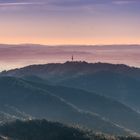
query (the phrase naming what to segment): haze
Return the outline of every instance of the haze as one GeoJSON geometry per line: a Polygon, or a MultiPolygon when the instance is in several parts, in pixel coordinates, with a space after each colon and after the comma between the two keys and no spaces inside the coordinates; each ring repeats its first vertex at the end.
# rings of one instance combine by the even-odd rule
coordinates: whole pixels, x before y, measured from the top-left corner
{"type": "Polygon", "coordinates": [[[68,45],[64,46],[52,46],[32,45],[26,44],[24,45],[0,45],[0,70],[5,70],[10,69],[17,68],[33,64],[57,63],[68,61],[72,61],[71,60],[72,55],[74,55],[74,61],[85,61],[94,63],[97,62],[104,62],[118,64],[116,63],[122,64],[126,64],[131,66],[140,67],[140,61],[139,57],[140,53],[140,46],[138,45],[113,45],[93,46],[87,46],[83,45],[79,46],[72,46],[68,45]]]}

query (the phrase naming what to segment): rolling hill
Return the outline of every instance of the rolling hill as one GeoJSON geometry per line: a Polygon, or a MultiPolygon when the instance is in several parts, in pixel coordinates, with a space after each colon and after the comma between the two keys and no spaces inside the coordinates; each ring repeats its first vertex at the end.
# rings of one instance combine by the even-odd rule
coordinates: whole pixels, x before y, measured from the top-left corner
{"type": "Polygon", "coordinates": [[[5,105],[16,108],[22,113],[27,115],[27,119],[30,119],[30,116],[34,118],[38,118],[41,119],[46,118],[49,120],[62,122],[68,124],[79,125],[90,128],[94,129],[97,132],[101,132],[115,134],[127,134],[130,132],[126,132],[126,130],[107,120],[105,120],[100,116],[96,114],[92,113],[92,114],[87,112],[68,102],[64,99],[55,95],[50,93],[49,91],[38,88],[38,87],[28,83],[23,80],[19,78],[9,77],[1,77],[0,80],[0,92],[1,90],[0,97],[0,101],[1,111],[6,112],[10,114],[11,112],[12,111],[7,111],[7,109],[5,109],[5,105]]]}
{"type": "Polygon", "coordinates": [[[139,127],[140,117],[139,113],[136,112],[127,106],[119,102],[114,100],[97,94],[93,92],[88,92],[84,90],[74,89],[76,88],[71,88],[60,86],[54,86],[36,82],[29,81],[28,82],[26,78],[26,82],[27,82],[32,85],[41,89],[43,89],[47,91],[49,91],[49,93],[57,96],[62,98],[66,101],[79,108],[80,109],[92,114],[92,113],[95,114],[99,115],[104,119],[112,122],[121,126],[125,128],[129,128],[130,129],[138,132],[140,131],[139,127]],[[136,121],[131,121],[132,119],[136,121]]]}
{"type": "MultiPolygon", "coordinates": [[[[1,103],[2,105],[8,103],[8,105],[15,107],[26,114],[35,117],[40,118],[44,117],[50,120],[54,121],[56,120],[62,122],[79,124],[90,128],[94,128],[95,130],[109,133],[113,131],[115,132],[116,127],[124,131],[136,132],[139,133],[140,131],[139,123],[140,121],[140,113],[139,115],[140,103],[139,104],[140,96],[139,94],[140,90],[140,69],[123,65],[117,65],[102,63],[95,63],[95,64],[84,62],[67,62],[63,64],[57,64],[35,65],[24,67],[24,68],[1,72],[0,85],[0,89],[5,94],[1,96],[2,101],[1,103]],[[12,93],[10,98],[9,91],[12,93]]],[[[120,131],[116,130],[120,133],[120,131]]]]}
{"type": "Polygon", "coordinates": [[[9,76],[22,77],[26,77],[35,76],[44,80],[48,83],[78,88],[83,89],[94,92],[94,91],[98,94],[105,96],[110,97],[119,101],[133,108],[138,111],[140,110],[140,102],[139,104],[140,96],[140,70],[139,68],[131,67],[121,64],[113,65],[115,64],[99,63],[95,63],[95,64],[84,62],[67,62],[63,64],[54,64],[38,65],[34,65],[18,69],[2,72],[1,75],[9,76]]]}
{"type": "Polygon", "coordinates": [[[108,97],[110,97],[119,101],[135,109],[136,110],[140,110],[140,101],[139,103],[140,97],[140,81],[131,77],[121,74],[113,72],[106,71],[102,71],[94,74],[83,75],[78,77],[66,79],[62,81],[59,83],[60,85],[72,87],[84,89],[89,91],[93,91],[101,95],[108,97]]]}

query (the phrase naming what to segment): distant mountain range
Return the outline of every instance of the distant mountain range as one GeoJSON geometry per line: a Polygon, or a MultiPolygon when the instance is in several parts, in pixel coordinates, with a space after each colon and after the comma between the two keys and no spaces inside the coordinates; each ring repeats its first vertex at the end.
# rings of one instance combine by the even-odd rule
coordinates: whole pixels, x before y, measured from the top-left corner
{"type": "Polygon", "coordinates": [[[125,65],[116,65],[104,63],[95,63],[95,64],[84,62],[67,62],[63,64],[59,63],[42,65],[34,65],[18,69],[7,71],[1,72],[0,81],[0,109],[4,114],[8,114],[11,119],[15,118],[25,120],[34,118],[41,119],[45,118],[52,121],[58,121],[67,124],[78,125],[92,129],[96,132],[101,132],[110,134],[121,135],[136,134],[140,134],[140,112],[139,114],[140,106],[139,102],[140,98],[140,68],[129,67],[125,65]]]}

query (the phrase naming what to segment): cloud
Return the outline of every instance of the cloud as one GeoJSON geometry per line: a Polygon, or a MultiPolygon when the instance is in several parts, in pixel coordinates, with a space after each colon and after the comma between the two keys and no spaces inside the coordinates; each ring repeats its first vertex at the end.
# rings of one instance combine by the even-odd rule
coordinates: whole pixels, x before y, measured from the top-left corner
{"type": "Polygon", "coordinates": [[[30,5],[37,5],[44,4],[52,6],[70,7],[85,6],[100,5],[105,4],[109,5],[107,4],[129,4],[136,3],[140,2],[140,0],[0,0],[0,6],[15,6],[30,5]]]}
{"type": "Polygon", "coordinates": [[[28,3],[24,2],[20,3],[16,2],[18,3],[13,2],[15,3],[0,3],[0,6],[15,6],[28,5],[34,5],[36,3],[28,3]]]}
{"type": "Polygon", "coordinates": [[[39,1],[41,2],[33,1],[29,0],[31,1],[25,1],[23,0],[22,2],[18,1],[6,2],[0,2],[0,6],[16,6],[29,5],[34,5],[47,4],[44,0],[44,2],[42,1],[43,2],[39,1]]]}
{"type": "Polygon", "coordinates": [[[136,3],[140,2],[140,0],[49,0],[49,4],[50,3],[54,5],[61,6],[82,6],[93,5],[102,4],[100,5],[105,4],[126,4],[130,3],[128,4],[132,3],[136,3]]]}
{"type": "Polygon", "coordinates": [[[76,56],[76,60],[82,60],[90,62],[101,61],[99,62],[116,63],[123,63],[134,66],[140,66],[139,56],[140,52],[140,46],[138,45],[117,45],[109,46],[111,45],[99,46],[52,46],[30,45],[0,45],[0,63],[1,65],[0,70],[15,68],[33,64],[49,63],[64,62],[70,59],[73,53],[75,58],[76,56]]]}
{"type": "Polygon", "coordinates": [[[37,14],[43,16],[50,14],[50,12],[54,15],[60,15],[65,16],[68,12],[69,16],[71,13],[71,15],[75,13],[75,15],[80,15],[85,14],[83,15],[90,14],[103,14],[118,13],[122,12],[135,13],[137,14],[140,10],[139,9],[140,0],[0,0],[0,11],[8,13],[12,14],[10,13],[15,12],[13,13],[17,12],[16,15],[21,14],[29,13],[33,15],[37,14]],[[119,11],[118,9],[119,6],[119,11]]]}
{"type": "Polygon", "coordinates": [[[122,5],[131,4],[135,4],[140,2],[140,0],[116,0],[112,3],[122,5]]]}
{"type": "Polygon", "coordinates": [[[47,0],[44,0],[40,2],[39,2],[35,0],[27,0],[29,1],[25,0],[20,1],[22,0],[11,0],[13,1],[9,0],[4,0],[6,1],[0,0],[0,5],[1,7],[5,7],[9,6],[7,7],[12,6],[21,6],[32,5],[36,5],[45,4],[43,3],[47,0]]]}

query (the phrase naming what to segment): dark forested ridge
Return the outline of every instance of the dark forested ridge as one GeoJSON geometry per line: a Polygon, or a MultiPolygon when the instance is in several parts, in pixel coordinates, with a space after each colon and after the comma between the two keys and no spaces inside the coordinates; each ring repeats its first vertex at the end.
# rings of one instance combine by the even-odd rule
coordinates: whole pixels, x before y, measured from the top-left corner
{"type": "Polygon", "coordinates": [[[107,134],[116,135],[134,135],[139,136],[140,132],[140,102],[139,104],[140,96],[140,69],[123,65],[117,65],[102,63],[95,63],[95,64],[84,62],[67,62],[63,64],[55,64],[37,65],[29,66],[24,68],[7,71],[0,73],[0,122],[1,124],[15,120],[41,119],[47,119],[51,121],[57,121],[65,124],[76,125],[92,129],[92,131],[97,132],[102,132],[107,134]]]}
{"type": "Polygon", "coordinates": [[[109,135],[97,134],[94,133],[90,130],[85,130],[77,128],[71,127],[55,122],[49,122],[45,120],[33,120],[31,121],[23,121],[25,122],[19,121],[15,121],[11,123],[3,124],[5,125],[0,126],[0,129],[1,139],[6,140],[6,139],[11,140],[139,140],[139,138],[137,137],[130,137],[132,136],[124,137],[118,137],[109,135]]]}
{"type": "Polygon", "coordinates": [[[90,63],[78,61],[72,62],[67,61],[69,62],[63,63],[54,63],[38,65],[32,65],[18,69],[15,69],[7,71],[4,71],[0,74],[3,75],[12,76],[16,76],[20,77],[30,75],[36,75],[36,76],[48,79],[54,79],[59,81],[63,79],[65,76],[65,78],[69,78],[81,75],[89,74],[93,74],[98,72],[105,71],[113,72],[123,74],[127,76],[128,76],[139,79],[140,77],[140,69],[135,67],[130,67],[126,65],[122,64],[118,64],[100,63],[90,63]]]}
{"type": "Polygon", "coordinates": [[[3,135],[3,136],[13,140],[90,140],[90,139],[84,131],[80,131],[79,129],[74,128],[65,126],[65,125],[58,123],[49,122],[44,120],[36,120],[32,121],[28,121],[24,122],[20,121],[16,121],[11,123],[0,126],[0,134],[3,135]]]}
{"type": "Polygon", "coordinates": [[[120,64],[113,65],[115,64],[100,63],[96,63],[78,62],[67,62],[63,64],[57,63],[59,64],[34,65],[18,69],[7,71],[2,72],[1,75],[8,76],[25,77],[29,77],[33,76],[35,81],[35,79],[41,82],[41,79],[46,80],[47,84],[48,83],[72,87],[80,88],[91,91],[95,91],[98,94],[110,97],[120,101],[123,103],[128,105],[139,111],[140,109],[140,102],[139,104],[140,97],[140,93],[139,95],[140,89],[140,68],[130,67],[126,65],[120,64]]]}

